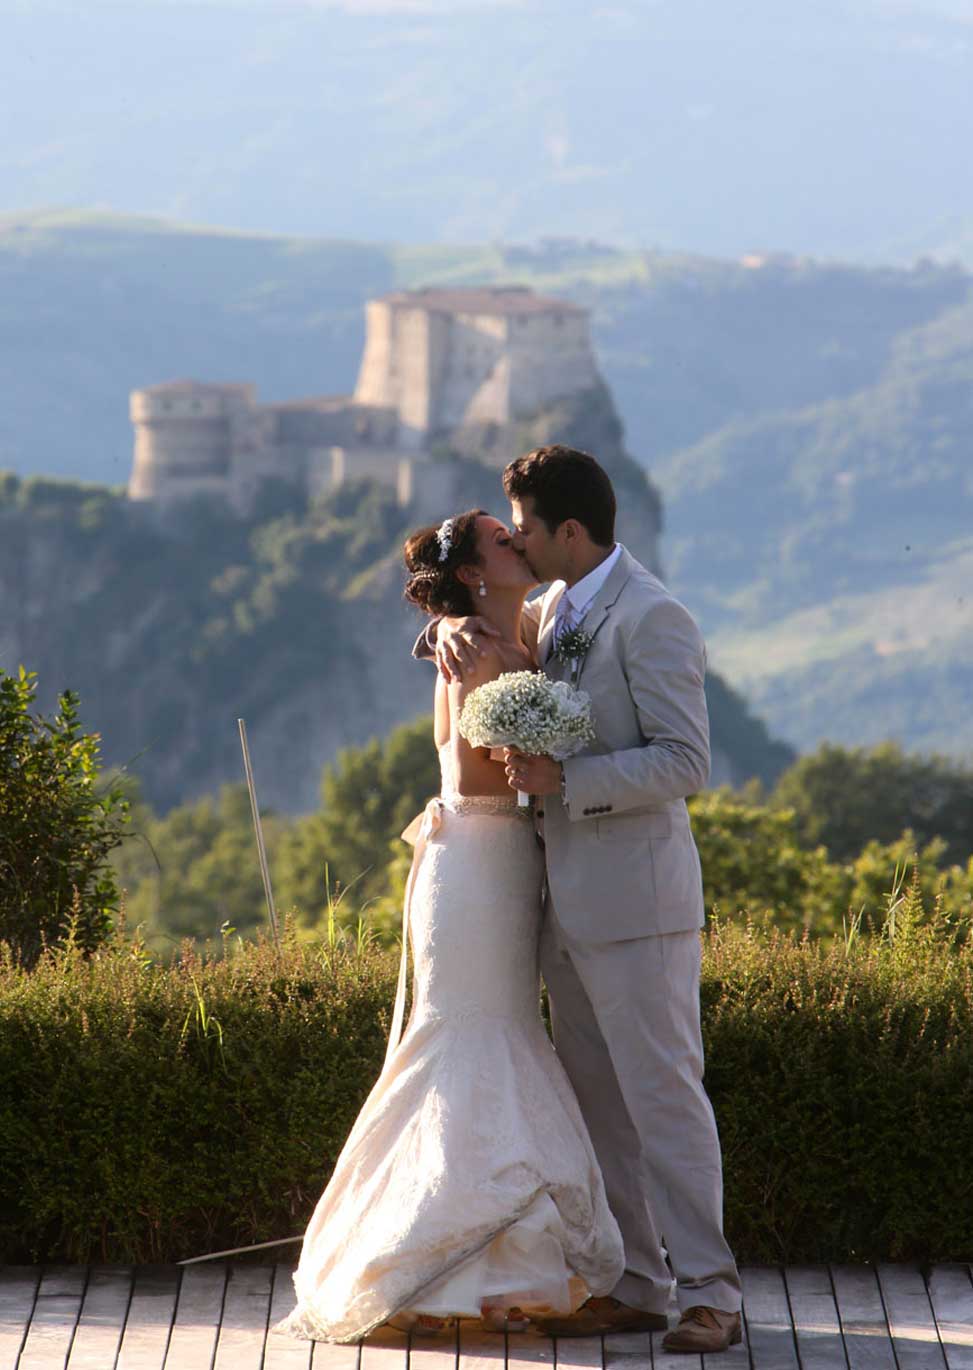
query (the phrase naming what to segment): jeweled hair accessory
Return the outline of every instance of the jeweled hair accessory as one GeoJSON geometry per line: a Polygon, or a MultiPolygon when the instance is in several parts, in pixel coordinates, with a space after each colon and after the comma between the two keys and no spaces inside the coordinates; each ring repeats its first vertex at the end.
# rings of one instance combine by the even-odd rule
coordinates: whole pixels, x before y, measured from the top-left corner
{"type": "Polygon", "coordinates": [[[436,533],[436,537],[439,548],[439,556],[437,560],[441,563],[447,560],[452,544],[452,535],[455,519],[447,518],[441,525],[436,533]]]}

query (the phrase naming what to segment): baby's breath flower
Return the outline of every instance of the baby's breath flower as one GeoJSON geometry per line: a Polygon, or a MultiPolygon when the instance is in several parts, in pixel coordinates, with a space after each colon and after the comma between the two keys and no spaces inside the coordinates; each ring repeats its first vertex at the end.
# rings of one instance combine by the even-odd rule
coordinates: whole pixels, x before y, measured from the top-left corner
{"type": "Polygon", "coordinates": [[[504,673],[495,680],[479,687],[465,701],[459,721],[459,733],[473,746],[495,748],[510,745],[530,755],[547,755],[556,760],[564,760],[595,740],[589,696],[565,682],[552,680],[540,673],[523,671],[504,673]]]}

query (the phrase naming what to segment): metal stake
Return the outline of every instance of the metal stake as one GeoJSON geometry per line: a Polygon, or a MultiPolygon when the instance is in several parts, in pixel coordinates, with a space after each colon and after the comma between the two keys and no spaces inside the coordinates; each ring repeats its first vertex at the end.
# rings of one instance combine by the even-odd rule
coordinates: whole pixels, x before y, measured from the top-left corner
{"type": "Polygon", "coordinates": [[[240,717],[238,723],[257,845],[259,861],[263,882],[274,943],[279,956],[280,947],[277,916],[275,908],[256,794],[245,723],[240,717]]]}

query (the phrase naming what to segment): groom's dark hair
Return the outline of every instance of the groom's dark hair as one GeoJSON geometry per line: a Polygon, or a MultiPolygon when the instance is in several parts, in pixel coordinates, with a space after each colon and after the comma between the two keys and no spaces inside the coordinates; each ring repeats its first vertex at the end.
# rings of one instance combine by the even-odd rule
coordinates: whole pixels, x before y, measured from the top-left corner
{"type": "Polygon", "coordinates": [[[503,471],[503,487],[508,498],[522,499],[529,496],[534,500],[534,511],[552,533],[568,519],[574,519],[586,528],[593,542],[600,546],[611,546],[614,541],[616,501],[612,485],[607,473],[590,454],[558,444],[538,447],[511,462],[503,471]]]}

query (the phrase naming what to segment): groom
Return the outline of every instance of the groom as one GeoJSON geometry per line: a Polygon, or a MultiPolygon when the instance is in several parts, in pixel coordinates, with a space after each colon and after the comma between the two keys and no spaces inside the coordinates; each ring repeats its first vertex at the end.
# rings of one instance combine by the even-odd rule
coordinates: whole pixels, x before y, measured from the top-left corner
{"type": "MultiPolygon", "coordinates": [[[[539,448],[509,464],[502,476],[515,527],[514,543],[539,581],[552,583],[546,595],[526,607],[524,633],[548,676],[577,683],[590,695],[597,743],[562,763],[509,750],[506,768],[511,787],[538,796],[547,859],[547,889],[540,962],[550,998],[556,1048],[578,1097],[604,1176],[608,1200],[623,1235],[627,1269],[611,1297],[590,1299],[577,1313],[540,1324],[555,1336],[665,1328],[671,1277],[675,1275],[681,1322],[663,1340],[667,1351],[718,1352],[740,1340],[740,1280],[722,1231],[722,1177],[719,1139],[704,1086],[699,995],[703,884],[684,799],[706,784],[709,773],[708,719],[704,693],[705,647],[692,616],[614,538],[616,501],[608,475],[589,454],[556,445],[539,448]]],[[[478,634],[492,630],[482,619],[442,620],[438,626],[437,663],[447,678],[457,677],[473,663],[478,634]]]]}

